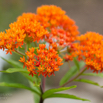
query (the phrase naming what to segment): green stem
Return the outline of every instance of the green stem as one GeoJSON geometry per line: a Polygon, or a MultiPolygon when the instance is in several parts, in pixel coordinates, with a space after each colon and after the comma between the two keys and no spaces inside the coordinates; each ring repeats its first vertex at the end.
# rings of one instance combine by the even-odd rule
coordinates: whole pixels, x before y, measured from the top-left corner
{"type": "Polygon", "coordinates": [[[43,75],[42,80],[42,84],[43,94],[45,91],[45,77],[43,75]]]}
{"type": "Polygon", "coordinates": [[[17,50],[15,50],[14,53],[16,53],[20,55],[25,56],[23,53],[17,50]]]}
{"type": "Polygon", "coordinates": [[[59,51],[59,53],[62,53],[67,52],[67,49],[59,51]]]}
{"type": "Polygon", "coordinates": [[[87,68],[85,68],[85,65],[78,74],[67,82],[61,86],[59,87],[64,87],[66,85],[70,83],[80,76],[81,74],[87,70],[87,68]]]}
{"type": "Polygon", "coordinates": [[[40,86],[41,92],[40,103],[44,103],[42,102],[44,101],[42,97],[43,91],[41,84],[40,86]]]}
{"type": "Polygon", "coordinates": [[[27,43],[27,50],[28,52],[30,47],[31,47],[30,43],[27,43]]]}
{"type": "MultiPolygon", "coordinates": [[[[42,95],[45,91],[45,78],[46,77],[42,76],[42,82],[40,86],[41,90],[42,95]]],[[[42,96],[41,94],[40,103],[43,103],[44,99],[43,101],[42,96]]]]}
{"type": "Polygon", "coordinates": [[[27,51],[27,43],[25,43],[25,54],[27,51]]]}
{"type": "Polygon", "coordinates": [[[37,46],[37,42],[35,40],[34,44],[36,48],[37,46]]]}

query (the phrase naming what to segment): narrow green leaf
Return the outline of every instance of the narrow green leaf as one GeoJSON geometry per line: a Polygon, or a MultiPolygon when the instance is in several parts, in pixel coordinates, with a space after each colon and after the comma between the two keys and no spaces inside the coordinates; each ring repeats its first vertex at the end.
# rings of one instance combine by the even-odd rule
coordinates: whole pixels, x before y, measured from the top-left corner
{"type": "Polygon", "coordinates": [[[85,63],[84,61],[78,61],[75,57],[73,60],[78,70],[82,69],[80,68],[82,67],[86,64],[85,63]]]}
{"type": "Polygon", "coordinates": [[[22,68],[8,68],[8,69],[4,71],[0,71],[0,72],[9,73],[19,72],[24,73],[28,73],[28,74],[30,73],[26,70],[22,68]]]}
{"type": "Polygon", "coordinates": [[[19,47],[19,50],[25,50],[25,48],[24,47],[20,48],[22,47],[19,47]]]}
{"type": "Polygon", "coordinates": [[[35,93],[33,94],[34,98],[34,103],[40,103],[40,101],[41,97],[35,93]]]}
{"type": "MultiPolygon", "coordinates": [[[[39,78],[38,79],[36,75],[33,76],[33,77],[30,75],[26,73],[22,73],[29,81],[29,83],[32,89],[33,89],[41,94],[41,90],[39,89],[40,85],[41,84],[37,82],[39,78]]],[[[36,93],[34,94],[38,95],[36,93]]],[[[39,96],[37,96],[37,97],[38,97],[39,96]]]]}
{"type": "Polygon", "coordinates": [[[38,88],[40,84],[40,83],[37,82],[38,80],[37,76],[35,74],[32,78],[31,74],[30,76],[29,73],[25,67],[23,70],[23,65],[19,62],[12,60],[8,60],[2,57],[1,58],[7,62],[15,68],[10,68],[5,71],[0,71],[0,72],[9,73],[19,72],[23,75],[30,81],[33,83],[31,84],[35,84],[33,86],[35,87],[31,89],[35,91],[36,94],[36,92],[40,94],[40,90],[38,88]]]}
{"type": "Polygon", "coordinates": [[[79,63],[75,57],[73,60],[78,70],[80,70],[80,66],[79,63]]]}
{"type": "Polygon", "coordinates": [[[41,93],[40,84],[39,86],[34,84],[35,83],[33,83],[29,81],[30,87],[39,92],[40,93],[41,93]]]}
{"type": "Polygon", "coordinates": [[[65,90],[72,89],[78,87],[75,85],[73,86],[67,87],[63,87],[55,89],[50,89],[45,92],[44,93],[42,96],[44,99],[50,95],[56,92],[64,91],[65,90]]]}
{"type": "Polygon", "coordinates": [[[101,87],[102,89],[103,87],[103,86],[101,86],[97,83],[93,81],[86,79],[75,79],[77,80],[73,80],[77,82],[82,82],[90,84],[101,87]]]}
{"type": "MultiPolygon", "coordinates": [[[[30,74],[29,76],[29,72],[26,70],[22,68],[8,68],[8,69],[4,71],[0,71],[1,72],[6,73],[10,73],[19,72],[23,75],[30,81],[33,82],[38,80],[36,80],[37,78],[34,74],[33,78],[30,74]]],[[[37,82],[34,83],[37,84],[37,82]]]]}
{"type": "Polygon", "coordinates": [[[76,66],[74,66],[70,68],[60,81],[60,86],[64,84],[73,76],[78,72],[78,70],[76,66]]]}
{"type": "Polygon", "coordinates": [[[39,96],[40,94],[38,92],[31,88],[21,84],[15,83],[6,83],[2,82],[1,84],[0,82],[0,86],[12,87],[25,89],[29,90],[38,94],[39,96]]]}
{"type": "MultiPolygon", "coordinates": [[[[60,81],[60,86],[64,84],[72,77],[77,73],[78,73],[78,71],[77,66],[72,66],[74,67],[71,67],[68,71],[63,77],[60,81]]],[[[86,64],[82,61],[80,62],[79,63],[79,67],[81,68],[86,64]]]]}
{"type": "MultiPolygon", "coordinates": [[[[40,86],[33,86],[35,85],[31,82],[28,83],[30,83],[30,87],[36,91],[41,94],[40,86]]],[[[35,103],[39,103],[40,101],[40,96],[33,92],[34,100],[35,103]]]]}
{"type": "Polygon", "coordinates": [[[103,73],[97,73],[99,74],[95,73],[84,73],[81,75],[90,76],[97,76],[103,78],[103,73]]]}
{"type": "Polygon", "coordinates": [[[31,75],[24,73],[22,73],[29,81],[34,82],[36,77],[34,76],[32,77],[31,75]]]}
{"type": "Polygon", "coordinates": [[[37,80],[38,79],[35,74],[32,78],[31,74],[30,76],[29,73],[25,67],[23,70],[23,65],[19,62],[18,61],[10,60],[11,59],[8,60],[2,57],[1,56],[2,59],[14,67],[15,68],[11,68],[11,69],[12,70],[8,69],[5,71],[0,71],[1,72],[7,73],[20,72],[29,80],[32,82],[36,81],[35,82],[35,84],[38,85],[37,80]],[[14,69],[15,69],[15,70],[14,71],[14,69]],[[21,70],[20,71],[20,69],[21,69],[21,70]],[[27,72],[28,72],[28,73],[27,74],[27,72]]]}
{"type": "Polygon", "coordinates": [[[90,101],[90,100],[78,97],[74,95],[67,94],[59,93],[54,93],[56,94],[52,94],[46,98],[64,98],[73,99],[85,101],[90,101]]]}
{"type": "Polygon", "coordinates": [[[23,65],[21,63],[10,59],[8,60],[2,57],[1,56],[2,59],[11,65],[16,68],[23,68],[23,65]]]}
{"type": "Polygon", "coordinates": [[[79,68],[81,68],[85,66],[85,62],[84,61],[80,61],[79,64],[79,68]]]}

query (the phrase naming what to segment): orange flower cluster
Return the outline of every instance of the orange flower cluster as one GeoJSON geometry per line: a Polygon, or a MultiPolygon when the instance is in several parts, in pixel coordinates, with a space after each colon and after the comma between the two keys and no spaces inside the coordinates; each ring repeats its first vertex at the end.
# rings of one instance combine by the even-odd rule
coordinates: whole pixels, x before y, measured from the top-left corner
{"type": "MultiPolygon", "coordinates": [[[[14,23],[13,26],[11,23],[10,27],[18,27],[22,30],[23,28],[25,35],[26,33],[26,37],[30,37],[29,39],[32,39],[32,41],[35,41],[33,42],[38,41],[41,39],[43,39],[44,35],[46,35],[48,32],[44,29],[43,25],[42,27],[41,25],[37,20],[37,16],[35,14],[31,13],[23,13],[22,16],[19,16],[15,25],[14,23]]],[[[25,38],[27,39],[29,38],[25,38]]]]}
{"type": "Polygon", "coordinates": [[[56,26],[60,25],[60,21],[62,24],[62,19],[64,18],[62,18],[65,13],[65,11],[64,11],[59,7],[52,5],[48,6],[50,5],[44,5],[42,6],[37,8],[37,10],[38,18],[45,28],[46,27],[50,27],[50,25],[55,26],[56,26]]]}
{"type": "Polygon", "coordinates": [[[72,56],[77,55],[79,60],[84,60],[88,69],[90,68],[94,71],[92,72],[97,72],[98,74],[98,71],[102,72],[103,70],[103,36],[97,33],[93,32],[87,32],[86,34],[82,35],[77,38],[79,42],[74,44],[74,46],[76,49],[76,50],[73,54],[72,52],[72,56]]]}
{"type": "Polygon", "coordinates": [[[50,48],[48,50],[44,47],[47,46],[43,44],[39,44],[39,49],[36,50],[37,53],[33,53],[35,52],[35,48],[31,47],[33,48],[29,48],[30,51],[27,51],[26,54],[28,57],[28,58],[26,61],[24,56],[22,59],[21,57],[19,61],[24,63],[24,67],[25,65],[30,73],[30,75],[36,74],[40,75],[41,74],[46,77],[48,74],[49,78],[53,73],[54,75],[54,72],[59,70],[59,68],[57,68],[63,64],[61,62],[62,60],[58,55],[56,51],[54,49],[50,48]]]}
{"type": "Polygon", "coordinates": [[[7,51],[5,52],[12,54],[12,50],[13,51],[20,46],[21,47],[24,43],[25,42],[39,41],[39,40],[44,38],[42,37],[48,33],[44,28],[38,21],[37,23],[36,16],[36,15],[32,13],[24,13],[22,16],[18,17],[17,21],[13,23],[12,23],[8,26],[10,26],[10,29],[6,30],[6,33],[2,32],[0,34],[0,49],[7,49],[7,51]]]}
{"type": "Polygon", "coordinates": [[[75,41],[77,36],[79,33],[77,29],[78,29],[76,25],[75,26],[75,22],[66,15],[65,16],[65,11],[64,11],[59,7],[53,5],[47,6],[49,5],[44,5],[40,7],[37,10],[37,15],[38,19],[43,26],[49,31],[49,32],[48,36],[47,34],[45,40],[55,49],[57,49],[57,46],[64,46],[62,47],[68,46],[74,41],[75,41]]]}
{"type": "Polygon", "coordinates": [[[24,41],[24,39],[26,35],[22,35],[22,34],[24,31],[19,29],[15,32],[16,31],[12,29],[8,29],[7,31],[6,29],[6,33],[4,32],[0,32],[0,49],[1,49],[5,50],[6,48],[6,52],[8,55],[8,53],[12,54],[12,51],[16,51],[14,49],[18,47],[19,45],[21,47],[23,45],[24,41]]]}

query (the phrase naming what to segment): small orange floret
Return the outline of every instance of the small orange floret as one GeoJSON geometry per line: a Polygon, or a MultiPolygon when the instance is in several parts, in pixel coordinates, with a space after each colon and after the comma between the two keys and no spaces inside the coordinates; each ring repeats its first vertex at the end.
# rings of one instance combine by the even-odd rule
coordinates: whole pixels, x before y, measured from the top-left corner
{"type": "Polygon", "coordinates": [[[44,44],[39,44],[39,48],[42,49],[43,49],[47,46],[44,44]]]}
{"type": "Polygon", "coordinates": [[[40,65],[38,68],[39,71],[43,71],[44,69],[45,68],[40,65]]]}
{"type": "Polygon", "coordinates": [[[34,47],[30,48],[29,47],[29,51],[32,53],[34,53],[35,49],[34,47]]]}
{"type": "Polygon", "coordinates": [[[19,61],[24,63],[25,62],[25,58],[24,55],[22,59],[21,56],[19,61]]]}

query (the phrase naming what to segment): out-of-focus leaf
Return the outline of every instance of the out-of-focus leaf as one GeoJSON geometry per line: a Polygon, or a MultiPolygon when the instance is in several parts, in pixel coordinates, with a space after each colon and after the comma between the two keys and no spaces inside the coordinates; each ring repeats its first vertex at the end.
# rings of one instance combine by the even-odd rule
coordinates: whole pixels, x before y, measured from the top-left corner
{"type": "Polygon", "coordinates": [[[8,68],[8,69],[4,71],[0,71],[1,72],[6,73],[10,73],[19,72],[26,77],[29,81],[34,82],[35,80],[35,86],[38,85],[38,80],[36,79],[38,79],[35,74],[33,77],[30,75],[29,76],[29,72],[26,70],[22,68],[8,68]]]}
{"type": "Polygon", "coordinates": [[[12,87],[25,89],[29,90],[39,95],[41,94],[39,93],[33,89],[24,85],[16,83],[8,83],[2,82],[1,84],[0,82],[0,86],[12,87]]]}
{"type": "Polygon", "coordinates": [[[97,73],[99,74],[93,73],[84,73],[81,75],[90,76],[97,76],[103,78],[103,73],[97,73]]]}
{"type": "Polygon", "coordinates": [[[29,74],[30,73],[26,70],[22,68],[8,68],[8,69],[4,71],[0,71],[0,72],[7,73],[12,73],[16,72],[27,73],[29,74]]]}
{"type": "Polygon", "coordinates": [[[12,66],[16,68],[23,68],[23,65],[21,63],[10,59],[8,60],[2,57],[1,58],[12,66]]]}
{"type": "MultiPolygon", "coordinates": [[[[30,87],[36,91],[41,94],[40,86],[33,86],[35,85],[31,82],[28,83],[30,83],[30,87]]],[[[40,101],[40,96],[33,92],[34,100],[35,103],[39,103],[40,101]]]]}
{"type": "Polygon", "coordinates": [[[80,66],[79,63],[75,57],[73,60],[78,70],[80,70],[80,66]]]}
{"type": "Polygon", "coordinates": [[[41,98],[40,96],[35,93],[33,94],[34,96],[34,103],[39,103],[41,98]]]}
{"type": "MultiPolygon", "coordinates": [[[[74,66],[70,68],[60,81],[60,86],[64,84],[72,77],[77,73],[78,73],[78,71],[77,66],[74,66]]],[[[79,63],[79,67],[81,68],[86,64],[82,61],[80,62],[79,63]]]]}
{"type": "Polygon", "coordinates": [[[79,64],[79,68],[83,68],[81,67],[85,66],[85,62],[84,61],[80,61],[79,64]]]}
{"type": "MultiPolygon", "coordinates": [[[[17,61],[11,60],[10,59],[9,60],[5,59],[5,58],[1,57],[5,61],[14,67],[11,72],[13,71],[13,72],[17,72],[18,71],[19,72],[20,71],[27,79],[30,80],[31,82],[34,82],[34,80],[36,85],[38,85],[38,82],[37,81],[38,81],[38,79],[35,74],[33,77],[31,75],[29,75],[29,73],[26,68],[23,69],[23,65],[20,62],[17,61]],[[17,68],[19,69],[17,70],[17,68]],[[14,71],[13,69],[15,69],[14,71]],[[25,71],[25,73],[23,71],[25,71]],[[20,70],[20,69],[22,69],[20,70]],[[21,71],[22,71],[22,72],[21,71]],[[26,72],[27,71],[27,72],[26,72]],[[28,73],[27,72],[28,72],[28,73]]],[[[10,70],[7,69],[6,71],[2,71],[2,72],[8,73],[6,71],[9,71],[10,74],[10,70]]]]}
{"type": "Polygon", "coordinates": [[[60,81],[60,86],[64,84],[73,76],[78,72],[78,70],[76,66],[74,66],[70,68],[60,81]]]}
{"type": "Polygon", "coordinates": [[[70,89],[78,87],[75,85],[73,86],[67,87],[63,87],[55,89],[50,89],[43,93],[45,94],[42,95],[43,99],[47,98],[48,96],[56,92],[58,92],[70,89]]]}
{"type": "Polygon", "coordinates": [[[40,85],[36,85],[33,83],[29,81],[30,87],[35,90],[39,92],[41,95],[40,85]]]}
{"type": "Polygon", "coordinates": [[[102,89],[103,87],[103,86],[101,86],[97,83],[93,81],[86,79],[77,79],[73,81],[80,82],[86,83],[90,84],[101,87],[102,89]]]}
{"type": "Polygon", "coordinates": [[[52,94],[46,98],[64,98],[73,99],[85,101],[90,101],[90,100],[78,97],[74,95],[67,94],[59,93],[54,93],[56,94],[52,94]]]}

